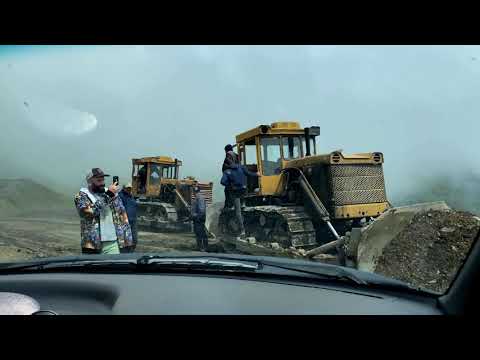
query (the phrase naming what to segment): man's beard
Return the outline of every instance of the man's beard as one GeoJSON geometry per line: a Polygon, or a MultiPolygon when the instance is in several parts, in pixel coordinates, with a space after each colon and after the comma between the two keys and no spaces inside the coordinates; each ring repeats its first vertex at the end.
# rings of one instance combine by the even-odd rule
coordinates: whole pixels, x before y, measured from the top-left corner
{"type": "Polygon", "coordinates": [[[91,185],[92,191],[93,192],[98,194],[102,194],[105,193],[105,187],[103,186],[97,186],[93,184],[91,185]]]}

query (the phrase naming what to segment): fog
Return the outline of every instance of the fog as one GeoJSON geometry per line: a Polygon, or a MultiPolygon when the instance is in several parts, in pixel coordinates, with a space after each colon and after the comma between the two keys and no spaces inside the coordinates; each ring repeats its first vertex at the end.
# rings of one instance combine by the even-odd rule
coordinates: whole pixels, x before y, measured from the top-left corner
{"type": "Polygon", "coordinates": [[[428,199],[444,196],[442,192],[431,195],[432,183],[441,181],[462,190],[460,196],[467,201],[477,194],[475,183],[479,176],[480,162],[476,151],[480,126],[477,121],[480,114],[480,47],[471,46],[88,46],[50,47],[19,51],[11,48],[0,53],[0,178],[27,177],[70,195],[81,186],[86,172],[93,167],[100,167],[110,174],[119,176],[124,183],[130,176],[132,157],[167,155],[183,160],[182,177],[190,175],[205,181],[213,181],[217,199],[223,199],[220,177],[225,144],[234,142],[235,135],[258,125],[281,120],[299,121],[302,126],[318,125],[322,128],[318,142],[322,153],[342,148],[345,153],[379,151],[384,152],[387,193],[393,202],[404,202],[408,199],[425,199],[417,191],[428,192],[428,199]]]}

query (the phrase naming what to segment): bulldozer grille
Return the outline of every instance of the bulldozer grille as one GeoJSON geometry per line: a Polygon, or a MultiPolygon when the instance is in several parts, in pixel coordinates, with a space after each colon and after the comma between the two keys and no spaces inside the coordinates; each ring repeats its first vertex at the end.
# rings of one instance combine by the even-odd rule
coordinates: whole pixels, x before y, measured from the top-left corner
{"type": "MultiPolygon", "coordinates": [[[[212,205],[213,201],[213,190],[211,185],[209,184],[198,184],[198,186],[200,189],[200,195],[201,193],[204,197],[207,204],[208,205],[212,205]]],[[[195,196],[192,190],[191,197],[191,203],[190,201],[191,204],[195,196]]]]}
{"type": "Polygon", "coordinates": [[[387,202],[383,171],[382,165],[366,164],[339,164],[337,165],[331,165],[328,170],[330,197],[333,206],[338,206],[373,203],[387,202]]]}

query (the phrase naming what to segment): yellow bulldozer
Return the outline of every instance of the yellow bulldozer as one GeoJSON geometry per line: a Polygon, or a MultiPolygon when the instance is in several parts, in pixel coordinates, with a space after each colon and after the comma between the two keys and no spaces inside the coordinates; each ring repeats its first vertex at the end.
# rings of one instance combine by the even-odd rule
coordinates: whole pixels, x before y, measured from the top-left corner
{"type": "Polygon", "coordinates": [[[179,180],[179,174],[182,161],[164,156],[156,157],[146,157],[138,159],[132,159],[132,193],[138,204],[138,215],[137,222],[139,230],[155,232],[166,232],[191,231],[191,205],[195,195],[192,188],[196,185],[200,188],[200,192],[205,198],[207,204],[212,204],[212,198],[213,182],[198,182],[193,176],[179,180]]]}
{"type": "MultiPolygon", "coordinates": [[[[383,168],[384,158],[382,152],[362,153],[349,155],[343,154],[341,150],[325,154],[318,154],[317,138],[320,134],[320,128],[316,126],[301,128],[299,122],[278,122],[268,125],[261,125],[236,136],[235,149],[242,165],[252,172],[259,172],[260,177],[249,177],[242,212],[247,237],[254,237],[257,243],[276,243],[283,248],[298,248],[308,250],[339,239],[354,227],[361,227],[380,215],[389,208],[385,187],[383,168]]],[[[219,217],[218,225],[222,234],[236,236],[240,233],[234,209],[223,209],[219,217]]]]}

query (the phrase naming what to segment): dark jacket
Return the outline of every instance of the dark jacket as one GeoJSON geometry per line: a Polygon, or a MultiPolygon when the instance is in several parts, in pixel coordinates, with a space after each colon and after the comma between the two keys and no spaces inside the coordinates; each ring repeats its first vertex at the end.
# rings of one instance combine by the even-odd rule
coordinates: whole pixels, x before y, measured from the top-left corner
{"type": "Polygon", "coordinates": [[[239,159],[237,154],[235,152],[231,151],[229,151],[228,153],[227,151],[222,167],[222,173],[226,170],[230,168],[233,164],[237,164],[239,163],[239,159]]]}
{"type": "Polygon", "coordinates": [[[206,215],[206,203],[205,199],[203,195],[199,193],[197,193],[194,199],[193,199],[191,208],[192,218],[195,220],[203,218],[204,219],[206,215]]]}
{"type": "Polygon", "coordinates": [[[250,172],[246,167],[238,164],[233,164],[230,168],[224,171],[222,176],[221,183],[224,186],[230,186],[234,190],[245,190],[247,187],[247,176],[258,177],[257,173],[250,172]]]}
{"type": "Polygon", "coordinates": [[[130,223],[136,223],[137,217],[137,208],[138,206],[136,201],[134,197],[124,190],[122,190],[119,194],[120,197],[127,213],[128,218],[130,223]]]}

